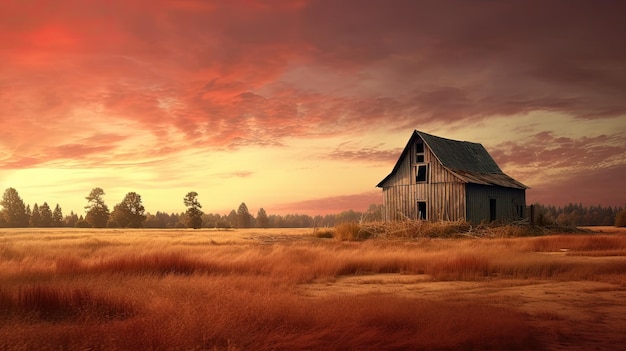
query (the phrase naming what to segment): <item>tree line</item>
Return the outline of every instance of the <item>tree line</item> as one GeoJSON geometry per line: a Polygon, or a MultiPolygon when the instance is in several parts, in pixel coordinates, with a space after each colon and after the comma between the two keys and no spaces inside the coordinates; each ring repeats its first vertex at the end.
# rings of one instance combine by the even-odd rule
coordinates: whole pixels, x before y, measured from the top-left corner
{"type": "MultiPolygon", "coordinates": [[[[119,227],[136,228],[284,228],[331,227],[343,222],[382,221],[382,204],[371,204],[365,212],[349,210],[334,214],[310,216],[305,214],[270,215],[261,207],[255,215],[251,214],[246,204],[242,202],[237,209],[231,210],[228,214],[204,213],[196,192],[191,191],[182,198],[186,211],[178,213],[157,212],[153,214],[146,212],[140,195],[135,192],[130,192],[110,211],[103,198],[105,192],[99,187],[93,189],[86,197],[85,216],[72,212],[64,217],[61,207],[57,203],[53,210],[46,201],[42,204],[26,205],[14,188],[6,189],[0,202],[3,209],[0,213],[0,227],[52,227],[115,228],[119,227]]],[[[569,204],[563,207],[535,204],[540,218],[540,223],[568,226],[617,225],[622,226],[626,225],[626,211],[623,207],[585,206],[581,204],[569,204]]]]}
{"type": "Polygon", "coordinates": [[[540,217],[539,222],[546,224],[557,224],[563,226],[593,226],[597,225],[604,226],[613,226],[611,225],[623,226],[619,220],[626,214],[626,207],[617,207],[597,205],[585,206],[581,204],[575,204],[571,203],[562,207],[538,204],[535,204],[540,217]]]}
{"type": "Polygon", "coordinates": [[[293,228],[334,226],[339,223],[351,221],[381,221],[381,205],[373,204],[364,212],[350,210],[335,214],[311,216],[304,214],[273,215],[266,212],[264,208],[260,208],[255,216],[251,214],[245,202],[241,203],[237,209],[232,209],[229,214],[204,213],[198,198],[198,193],[193,191],[186,194],[182,200],[187,211],[176,213],[157,212],[153,214],[146,212],[140,194],[130,191],[111,211],[103,198],[105,194],[103,189],[95,187],[86,197],[85,216],[72,212],[64,216],[59,204],[52,210],[46,201],[41,205],[36,203],[31,207],[22,200],[17,190],[13,188],[6,189],[0,202],[3,209],[0,213],[0,227],[65,227],[96,228],[210,228],[293,228]]]}

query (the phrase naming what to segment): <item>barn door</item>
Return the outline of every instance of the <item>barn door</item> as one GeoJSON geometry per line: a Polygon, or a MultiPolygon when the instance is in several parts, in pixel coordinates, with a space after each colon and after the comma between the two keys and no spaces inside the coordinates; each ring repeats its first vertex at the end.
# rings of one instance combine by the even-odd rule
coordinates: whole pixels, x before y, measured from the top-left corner
{"type": "Polygon", "coordinates": [[[416,217],[420,220],[425,220],[427,219],[426,206],[426,202],[424,201],[418,201],[417,204],[418,216],[416,217]]]}
{"type": "Polygon", "coordinates": [[[495,221],[496,219],[496,199],[492,198],[493,199],[490,199],[489,207],[490,217],[490,221],[495,221]]]}

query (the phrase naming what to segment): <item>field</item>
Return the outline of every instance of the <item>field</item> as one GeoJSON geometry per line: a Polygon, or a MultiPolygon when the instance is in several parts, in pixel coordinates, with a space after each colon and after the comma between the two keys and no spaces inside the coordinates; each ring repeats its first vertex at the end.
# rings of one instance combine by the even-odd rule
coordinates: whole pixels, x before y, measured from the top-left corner
{"type": "Polygon", "coordinates": [[[0,229],[0,350],[459,350],[616,350],[626,345],[626,231],[606,227],[592,234],[568,234],[521,238],[463,239],[380,239],[350,242],[315,237],[311,229],[189,230],[0,229]]]}

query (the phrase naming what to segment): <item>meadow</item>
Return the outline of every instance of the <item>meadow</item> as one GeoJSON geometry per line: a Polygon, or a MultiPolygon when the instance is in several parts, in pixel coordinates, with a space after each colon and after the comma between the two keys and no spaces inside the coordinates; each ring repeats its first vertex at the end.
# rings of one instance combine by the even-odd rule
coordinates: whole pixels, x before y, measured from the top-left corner
{"type": "Polygon", "coordinates": [[[0,350],[401,350],[588,350],[614,350],[626,344],[626,231],[608,227],[599,232],[580,234],[556,234],[532,237],[390,238],[348,241],[320,237],[311,229],[181,230],[75,229],[0,229],[0,350]]]}

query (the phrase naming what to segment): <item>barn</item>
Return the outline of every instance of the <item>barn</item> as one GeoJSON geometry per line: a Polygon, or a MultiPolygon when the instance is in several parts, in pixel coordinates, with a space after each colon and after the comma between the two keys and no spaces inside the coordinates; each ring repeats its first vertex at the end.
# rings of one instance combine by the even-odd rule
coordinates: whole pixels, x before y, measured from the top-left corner
{"type": "Polygon", "coordinates": [[[449,221],[463,220],[475,223],[498,221],[513,221],[524,217],[525,205],[525,191],[528,187],[505,174],[482,145],[478,143],[447,139],[415,130],[391,172],[377,186],[383,190],[383,216],[386,221],[417,219],[432,221],[449,221]]]}

